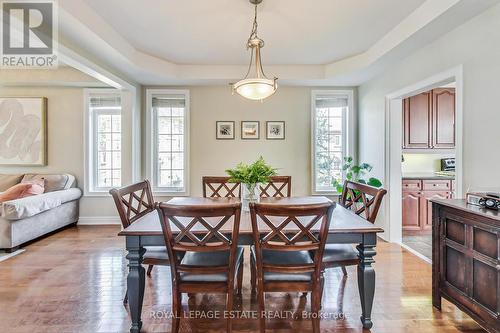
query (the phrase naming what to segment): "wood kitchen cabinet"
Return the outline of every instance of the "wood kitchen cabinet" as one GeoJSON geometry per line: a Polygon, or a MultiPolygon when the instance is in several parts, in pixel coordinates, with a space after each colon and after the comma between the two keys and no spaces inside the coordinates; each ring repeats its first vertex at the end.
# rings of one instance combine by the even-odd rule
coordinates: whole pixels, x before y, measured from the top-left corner
{"type": "Polygon", "coordinates": [[[452,180],[444,179],[403,179],[402,206],[402,222],[403,232],[410,234],[429,234],[432,230],[432,205],[430,200],[435,199],[448,199],[453,198],[452,185],[452,180]]]}
{"type": "Polygon", "coordinates": [[[455,146],[455,88],[439,88],[404,99],[403,104],[403,149],[453,149],[455,146]]]}

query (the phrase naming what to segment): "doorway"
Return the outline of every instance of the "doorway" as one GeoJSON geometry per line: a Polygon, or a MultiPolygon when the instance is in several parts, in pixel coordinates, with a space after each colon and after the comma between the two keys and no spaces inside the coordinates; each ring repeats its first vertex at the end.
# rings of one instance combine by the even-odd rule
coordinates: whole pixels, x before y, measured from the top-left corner
{"type": "Polygon", "coordinates": [[[431,260],[403,243],[403,206],[402,202],[403,194],[402,186],[403,178],[402,162],[403,150],[402,144],[403,140],[403,99],[454,83],[455,87],[455,148],[454,152],[455,160],[455,198],[463,198],[463,162],[462,158],[463,136],[463,90],[462,65],[446,71],[435,75],[429,78],[394,92],[386,96],[386,135],[385,178],[388,190],[388,199],[385,208],[386,223],[385,221],[386,234],[391,242],[400,244],[426,261],[431,260]]]}

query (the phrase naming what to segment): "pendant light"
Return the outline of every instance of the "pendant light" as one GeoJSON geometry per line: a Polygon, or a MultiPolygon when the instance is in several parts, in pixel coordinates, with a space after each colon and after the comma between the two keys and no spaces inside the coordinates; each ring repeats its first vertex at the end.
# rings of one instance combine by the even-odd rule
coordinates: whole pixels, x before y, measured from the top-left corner
{"type": "Polygon", "coordinates": [[[250,36],[247,42],[247,49],[251,49],[251,55],[249,67],[246,76],[241,80],[233,84],[232,85],[233,93],[235,92],[248,99],[255,100],[262,100],[274,94],[277,89],[277,80],[276,76],[272,79],[267,78],[262,69],[261,54],[261,48],[264,47],[264,41],[258,37],[257,32],[258,25],[257,22],[257,5],[263,1],[261,0],[248,0],[255,5],[255,10],[253,26],[250,36]],[[254,75],[249,77],[251,72],[254,67],[254,75]]]}

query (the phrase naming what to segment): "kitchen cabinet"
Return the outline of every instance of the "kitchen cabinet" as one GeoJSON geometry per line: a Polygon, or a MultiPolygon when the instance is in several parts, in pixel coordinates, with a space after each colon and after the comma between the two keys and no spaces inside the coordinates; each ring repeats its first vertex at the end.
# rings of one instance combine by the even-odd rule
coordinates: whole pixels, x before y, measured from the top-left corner
{"type": "Polygon", "coordinates": [[[403,232],[409,234],[429,234],[432,230],[432,205],[429,200],[436,199],[449,199],[453,198],[452,185],[453,180],[445,179],[403,179],[402,204],[402,222],[403,232]]]}
{"type": "Polygon", "coordinates": [[[403,149],[453,149],[455,146],[455,88],[439,88],[404,99],[403,104],[403,149]]]}

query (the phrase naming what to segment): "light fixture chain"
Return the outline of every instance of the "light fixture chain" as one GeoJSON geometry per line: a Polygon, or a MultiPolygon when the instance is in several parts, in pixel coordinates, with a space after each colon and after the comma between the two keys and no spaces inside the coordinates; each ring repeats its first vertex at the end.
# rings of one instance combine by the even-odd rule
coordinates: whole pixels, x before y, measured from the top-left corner
{"type": "Polygon", "coordinates": [[[258,23],[257,22],[257,4],[255,4],[254,9],[254,19],[251,33],[249,37],[249,41],[250,40],[254,38],[257,38],[258,23]]]}

